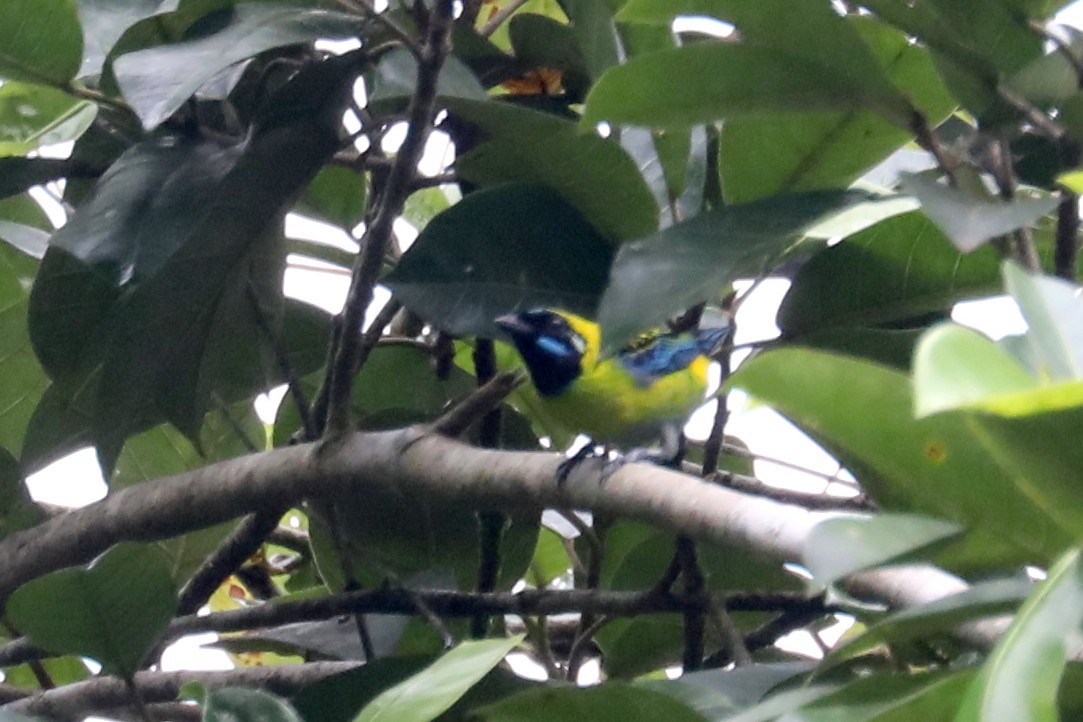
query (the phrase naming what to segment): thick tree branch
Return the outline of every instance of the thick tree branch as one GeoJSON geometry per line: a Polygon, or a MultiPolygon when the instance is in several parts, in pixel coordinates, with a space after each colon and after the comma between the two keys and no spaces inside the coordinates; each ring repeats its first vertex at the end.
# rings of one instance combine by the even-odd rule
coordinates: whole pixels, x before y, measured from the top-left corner
{"type": "MultiPolygon", "coordinates": [[[[305,687],[330,676],[356,668],[360,663],[348,662],[317,662],[317,663],[263,667],[249,667],[223,672],[193,671],[165,672],[140,672],[135,675],[135,684],[138,692],[148,704],[175,700],[182,686],[191,682],[200,682],[210,689],[226,687],[245,687],[262,689],[284,696],[291,696],[305,687]]],[[[126,683],[118,677],[104,676],[26,697],[3,706],[3,711],[39,716],[52,720],[83,720],[89,712],[109,710],[131,705],[131,692],[126,683]]]]}
{"type": "MultiPolygon", "coordinates": [[[[563,485],[556,482],[557,468],[564,458],[561,454],[494,451],[474,448],[416,427],[386,432],[350,434],[333,442],[291,446],[218,463],[116,492],[98,503],[61,515],[0,541],[0,599],[24,582],[55,569],[88,561],[121,540],[154,541],[210,526],[251,512],[295,504],[303,498],[326,497],[367,488],[386,487],[472,504],[481,509],[580,508],[611,517],[638,520],[699,539],[718,541],[783,561],[800,560],[807,534],[818,521],[835,516],[744,494],[682,474],[646,464],[628,464],[600,483],[601,461],[587,460],[575,468],[563,485]]],[[[909,566],[858,574],[846,585],[855,593],[899,608],[919,604],[967,589],[962,579],[928,566],[909,566]]],[[[988,646],[1003,628],[1003,623],[983,623],[963,628],[966,640],[988,646]]]]}

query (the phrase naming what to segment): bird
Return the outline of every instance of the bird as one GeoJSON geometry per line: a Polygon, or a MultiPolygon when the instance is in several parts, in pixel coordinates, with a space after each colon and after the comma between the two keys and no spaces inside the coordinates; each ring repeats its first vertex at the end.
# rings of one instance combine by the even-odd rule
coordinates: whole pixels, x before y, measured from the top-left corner
{"type": "Polygon", "coordinates": [[[600,357],[600,329],[597,323],[563,309],[543,308],[501,316],[494,323],[510,338],[523,362],[545,410],[559,423],[588,437],[592,441],[560,468],[561,479],[597,445],[627,451],[620,463],[645,460],[671,464],[678,460],[683,452],[681,430],[689,415],[704,402],[708,381],[709,356],[722,346],[732,334],[732,324],[698,330],[695,334],[674,335],[657,329],[643,333],[610,358],[600,357]],[[642,447],[661,440],[661,454],[648,452],[642,447]]]}

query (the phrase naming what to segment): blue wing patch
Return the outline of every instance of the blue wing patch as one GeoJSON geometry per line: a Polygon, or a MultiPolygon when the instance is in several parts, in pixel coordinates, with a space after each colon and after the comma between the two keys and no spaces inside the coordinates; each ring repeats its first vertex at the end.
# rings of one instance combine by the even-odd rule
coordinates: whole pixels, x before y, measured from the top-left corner
{"type": "Polygon", "coordinates": [[[624,368],[634,379],[639,386],[648,387],[658,379],[686,368],[702,353],[696,340],[689,338],[684,339],[660,337],[653,344],[641,349],[627,352],[618,356],[624,368]]]}

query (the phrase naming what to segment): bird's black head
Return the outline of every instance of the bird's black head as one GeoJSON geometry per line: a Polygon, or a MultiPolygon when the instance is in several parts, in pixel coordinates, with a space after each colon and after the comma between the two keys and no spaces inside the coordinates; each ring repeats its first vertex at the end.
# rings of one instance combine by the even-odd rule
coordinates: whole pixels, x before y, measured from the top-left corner
{"type": "Polygon", "coordinates": [[[548,310],[533,310],[521,313],[507,315],[496,319],[496,324],[511,337],[529,372],[534,385],[541,396],[556,396],[569,385],[582,373],[581,360],[586,349],[586,342],[559,313],[548,310]]]}

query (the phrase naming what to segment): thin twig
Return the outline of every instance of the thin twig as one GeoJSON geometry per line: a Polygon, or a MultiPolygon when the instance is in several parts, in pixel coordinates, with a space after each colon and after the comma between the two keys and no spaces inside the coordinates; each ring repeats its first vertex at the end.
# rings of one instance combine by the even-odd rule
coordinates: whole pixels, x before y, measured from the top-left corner
{"type": "Polygon", "coordinates": [[[767,498],[784,503],[796,505],[811,510],[822,510],[875,511],[877,506],[862,493],[852,497],[843,497],[825,494],[804,492],[786,489],[769,485],[752,477],[722,471],[710,478],[721,485],[734,490],[767,498]]]}
{"type": "Polygon", "coordinates": [[[345,433],[350,426],[350,399],[354,376],[362,351],[359,338],[361,325],[371,301],[391,239],[393,222],[400,215],[427,140],[433,127],[438,74],[449,51],[449,40],[454,4],[451,0],[438,0],[431,15],[426,41],[419,54],[416,87],[410,103],[407,134],[396,156],[371,221],[365,230],[342,317],[342,339],[331,370],[327,431],[335,435],[345,433]]]}
{"type": "Polygon", "coordinates": [[[194,614],[230,575],[257,552],[269,535],[278,527],[278,523],[285,512],[285,507],[251,514],[244,519],[200,566],[184,586],[178,596],[178,615],[194,614]]]}
{"type": "Polygon", "coordinates": [[[378,12],[369,0],[336,0],[340,5],[354,12],[362,13],[372,20],[382,25],[416,57],[420,57],[421,50],[415,38],[404,29],[385,12],[378,12]]]}
{"type": "MultiPolygon", "coordinates": [[[[585,589],[589,592],[597,592],[600,585],[605,556],[605,540],[610,522],[596,514],[593,520],[594,530],[599,543],[592,549],[588,562],[584,584],[585,589]]],[[[566,677],[570,682],[577,679],[580,667],[583,660],[581,651],[586,640],[590,639],[603,619],[595,620],[595,615],[589,612],[582,612],[575,641],[569,654],[566,677]]]]}
{"type": "MultiPolygon", "coordinates": [[[[478,513],[479,545],[479,557],[475,591],[482,593],[490,592],[496,589],[501,563],[501,542],[508,517],[503,512],[486,510],[478,513]]],[[[474,346],[473,359],[478,387],[483,387],[495,377],[497,370],[494,342],[490,339],[478,338],[474,346]]],[[[478,439],[479,446],[492,449],[499,448],[502,417],[501,408],[498,404],[491,407],[481,418],[478,439]]],[[[488,616],[478,615],[472,621],[472,637],[480,639],[486,636],[488,629],[488,616]]]]}
{"type": "Polygon", "coordinates": [[[938,136],[929,124],[926,116],[915,108],[911,116],[911,130],[915,136],[915,140],[923,149],[932,154],[939,168],[946,176],[951,187],[958,187],[959,183],[956,171],[959,166],[959,160],[951,155],[943,145],[938,136]]]}
{"type": "MultiPolygon", "coordinates": [[[[687,536],[679,535],[676,542],[676,558],[680,566],[683,583],[683,595],[686,600],[700,600],[706,596],[706,582],[704,574],[699,564],[694,541],[687,536]]],[[[684,648],[682,658],[683,672],[695,671],[701,668],[704,656],[705,609],[690,604],[684,611],[684,648]]]]}
{"type": "Polygon", "coordinates": [[[478,31],[479,35],[486,38],[490,36],[507,20],[519,9],[526,4],[527,0],[511,0],[491,15],[490,17],[478,31]]]}
{"type": "Polygon", "coordinates": [[[517,372],[499,374],[461,401],[433,423],[432,429],[442,435],[454,437],[463,433],[467,428],[494,408],[524,380],[524,376],[517,372]]]}
{"type": "Polygon", "coordinates": [[[578,674],[588,646],[592,642],[594,637],[612,618],[607,616],[602,616],[591,620],[590,624],[584,628],[580,624],[580,629],[577,633],[568,653],[568,666],[566,670],[566,680],[575,683],[578,679],[578,674]]]}
{"type": "Polygon", "coordinates": [[[1075,283],[1077,275],[1079,248],[1079,230],[1080,226],[1079,207],[1079,195],[1067,190],[1062,190],[1057,212],[1057,222],[1055,240],[1054,261],[1055,275],[1075,283]]]}
{"type": "Polygon", "coordinates": [[[709,607],[710,611],[710,617],[717,628],[727,650],[738,667],[751,665],[753,660],[742,636],[725,605],[712,603],[709,607]]]}

